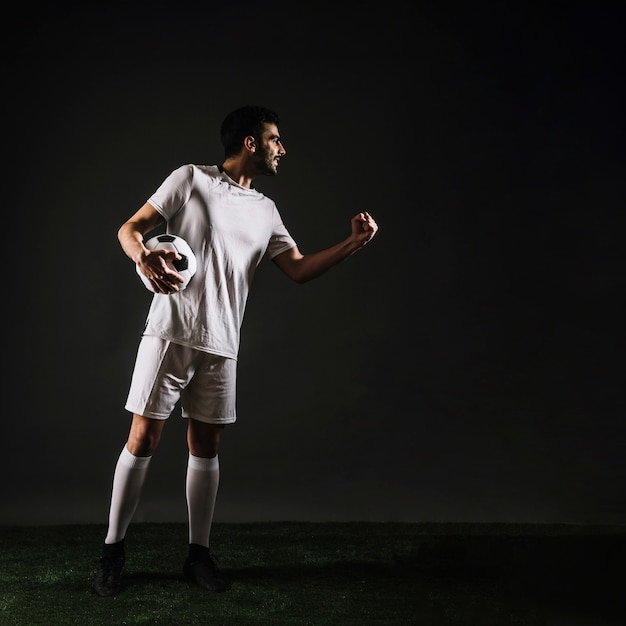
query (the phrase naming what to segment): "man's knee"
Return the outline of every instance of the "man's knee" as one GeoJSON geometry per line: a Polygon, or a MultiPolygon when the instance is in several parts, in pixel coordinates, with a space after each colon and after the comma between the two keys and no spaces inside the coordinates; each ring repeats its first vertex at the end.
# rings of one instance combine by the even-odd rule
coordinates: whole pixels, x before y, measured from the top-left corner
{"type": "Polygon", "coordinates": [[[127,446],[128,450],[134,455],[143,457],[150,456],[154,453],[160,441],[161,435],[165,424],[165,420],[159,420],[145,417],[134,414],[131,426],[127,446]]]}
{"type": "Polygon", "coordinates": [[[189,419],[187,437],[189,450],[192,455],[204,458],[212,458],[217,456],[224,426],[203,423],[191,418],[189,419]]]}

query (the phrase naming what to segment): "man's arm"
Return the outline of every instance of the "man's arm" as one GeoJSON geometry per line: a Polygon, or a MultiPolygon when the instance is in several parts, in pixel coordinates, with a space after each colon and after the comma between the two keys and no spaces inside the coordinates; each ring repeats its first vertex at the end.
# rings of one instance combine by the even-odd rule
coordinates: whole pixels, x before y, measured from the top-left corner
{"type": "Polygon", "coordinates": [[[376,234],[378,227],[373,218],[367,212],[362,212],[353,217],[351,221],[352,231],[351,235],[343,241],[328,248],[314,253],[302,254],[296,246],[274,257],[273,261],[288,277],[298,283],[303,283],[318,277],[332,267],[346,259],[368,243],[376,234]]]}
{"type": "Polygon", "coordinates": [[[163,218],[151,204],[146,202],[142,207],[119,228],[118,233],[118,240],[125,254],[135,263],[139,263],[148,252],[143,243],[145,234],[156,228],[163,218]]]}
{"type": "Polygon", "coordinates": [[[137,264],[140,270],[150,282],[155,292],[167,294],[178,291],[178,284],[184,282],[184,278],[168,265],[168,261],[181,258],[177,252],[165,250],[148,250],[143,243],[145,235],[156,228],[163,220],[162,216],[151,204],[146,202],[140,209],[118,229],[118,240],[125,254],[137,264]]]}

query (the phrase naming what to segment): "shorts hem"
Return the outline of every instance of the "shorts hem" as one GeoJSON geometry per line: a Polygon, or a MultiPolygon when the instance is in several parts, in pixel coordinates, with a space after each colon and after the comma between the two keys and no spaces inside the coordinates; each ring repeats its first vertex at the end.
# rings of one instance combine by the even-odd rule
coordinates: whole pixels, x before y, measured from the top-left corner
{"type": "Polygon", "coordinates": [[[200,416],[192,416],[182,414],[183,419],[189,419],[191,418],[203,423],[211,424],[216,425],[225,425],[232,424],[236,422],[236,417],[220,419],[220,418],[214,419],[216,418],[207,418],[200,416]]]}
{"type": "Polygon", "coordinates": [[[143,411],[137,410],[127,405],[126,404],[125,409],[130,413],[139,415],[146,418],[161,420],[166,420],[171,416],[169,415],[158,414],[150,411],[143,411]]]}

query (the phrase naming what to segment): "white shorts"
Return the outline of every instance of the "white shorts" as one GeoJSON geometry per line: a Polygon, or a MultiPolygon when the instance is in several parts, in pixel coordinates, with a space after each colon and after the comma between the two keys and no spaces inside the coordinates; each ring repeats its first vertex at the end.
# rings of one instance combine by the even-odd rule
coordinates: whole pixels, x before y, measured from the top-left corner
{"type": "Polygon", "coordinates": [[[216,355],[181,345],[153,336],[142,336],[138,349],[125,409],[133,413],[149,418],[168,419],[177,403],[181,399],[182,416],[213,424],[228,424],[236,422],[236,360],[216,355]]]}

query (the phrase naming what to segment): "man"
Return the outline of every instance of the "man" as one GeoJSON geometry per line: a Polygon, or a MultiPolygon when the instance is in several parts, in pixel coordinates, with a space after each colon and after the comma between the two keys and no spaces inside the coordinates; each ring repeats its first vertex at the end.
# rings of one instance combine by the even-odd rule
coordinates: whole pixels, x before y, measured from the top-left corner
{"type": "Polygon", "coordinates": [[[226,590],[229,584],[219,576],[209,550],[209,538],[219,480],[218,450],[224,426],[236,421],[235,398],[236,367],[241,327],[248,293],[256,267],[266,253],[285,275],[299,284],[316,278],[367,244],[375,235],[379,227],[367,212],[360,212],[351,219],[351,235],[330,248],[303,255],[283,223],[275,203],[252,186],[257,175],[276,176],[280,160],[286,153],[279,134],[279,115],[261,106],[246,106],[229,113],[221,124],[221,136],[225,157],[221,166],[184,165],[173,171],[143,206],[119,228],[118,239],[125,254],[133,261],[155,291],[139,345],[126,405],[132,419],[128,438],[117,462],[113,478],[108,527],[93,588],[99,596],[113,596],[121,590],[121,574],[125,558],[124,539],[139,500],[151,458],[159,443],[164,425],[180,398],[183,418],[187,418],[188,462],[186,484],[189,531],[189,552],[182,569],[188,582],[212,593],[226,590]],[[197,272],[183,291],[177,287],[184,279],[167,263],[180,257],[173,251],[146,249],[143,238],[165,222],[168,233],[178,235],[189,243],[197,258],[197,272]]]}

